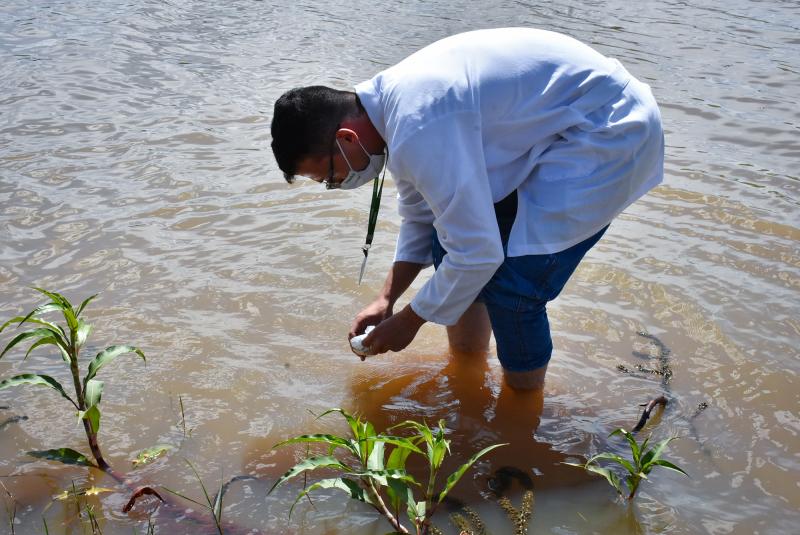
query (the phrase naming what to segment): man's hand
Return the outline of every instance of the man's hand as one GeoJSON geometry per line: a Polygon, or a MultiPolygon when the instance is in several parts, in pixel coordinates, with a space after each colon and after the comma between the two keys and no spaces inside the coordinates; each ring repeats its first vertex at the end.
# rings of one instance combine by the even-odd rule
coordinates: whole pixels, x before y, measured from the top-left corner
{"type": "Polygon", "coordinates": [[[352,324],[348,335],[348,339],[352,339],[353,337],[363,333],[368,325],[376,326],[386,319],[392,316],[392,305],[386,297],[381,296],[365,308],[357,315],[352,324]]]}
{"type": "Polygon", "coordinates": [[[415,337],[420,328],[426,321],[416,314],[408,304],[403,310],[380,323],[363,341],[363,345],[369,348],[371,354],[378,354],[390,351],[400,351],[408,346],[415,337]]]}

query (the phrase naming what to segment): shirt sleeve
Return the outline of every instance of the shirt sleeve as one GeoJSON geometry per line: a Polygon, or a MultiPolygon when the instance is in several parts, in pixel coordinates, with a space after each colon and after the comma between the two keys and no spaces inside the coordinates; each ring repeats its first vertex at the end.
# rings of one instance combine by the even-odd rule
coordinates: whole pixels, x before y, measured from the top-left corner
{"type": "Polygon", "coordinates": [[[445,325],[454,325],[505,259],[494,209],[484,156],[479,116],[472,112],[452,112],[420,128],[405,140],[396,151],[404,167],[405,174],[430,208],[435,218],[433,223],[439,239],[447,254],[437,270],[412,300],[411,308],[425,320],[445,325]]]}
{"type": "Polygon", "coordinates": [[[401,224],[396,247],[394,262],[403,261],[421,264],[427,266],[432,264],[432,251],[431,253],[434,215],[424,198],[412,185],[405,181],[396,181],[398,202],[398,211],[401,218],[401,224]]]}

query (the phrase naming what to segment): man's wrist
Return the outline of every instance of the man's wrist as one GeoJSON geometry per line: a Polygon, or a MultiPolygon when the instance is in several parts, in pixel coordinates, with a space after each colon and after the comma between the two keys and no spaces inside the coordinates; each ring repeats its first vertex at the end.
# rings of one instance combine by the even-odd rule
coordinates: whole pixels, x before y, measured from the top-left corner
{"type": "Polygon", "coordinates": [[[392,309],[394,306],[395,302],[390,297],[385,294],[381,293],[376,300],[383,303],[387,309],[392,309]]]}
{"type": "Polygon", "coordinates": [[[407,304],[404,308],[402,312],[406,315],[408,319],[416,328],[420,328],[427,321],[416,313],[411,306],[411,304],[407,304]]]}

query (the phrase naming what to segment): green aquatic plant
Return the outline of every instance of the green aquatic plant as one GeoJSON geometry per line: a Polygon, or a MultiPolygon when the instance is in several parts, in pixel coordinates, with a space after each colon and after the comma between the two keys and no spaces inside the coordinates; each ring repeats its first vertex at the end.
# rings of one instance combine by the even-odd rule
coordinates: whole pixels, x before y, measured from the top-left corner
{"type": "MultiPolygon", "coordinates": [[[[163,486],[163,489],[170,493],[193,503],[209,511],[212,515],[216,530],[219,535],[224,535],[224,527],[222,519],[223,515],[223,501],[226,494],[232,484],[239,481],[256,480],[254,476],[243,475],[237,476],[230,479],[225,483],[221,484],[213,499],[209,493],[207,488],[195,467],[189,460],[184,458],[184,460],[191,469],[202,490],[206,504],[201,502],[169,488],[163,486]]],[[[144,494],[153,494],[163,501],[163,499],[156,491],[149,487],[146,487],[141,489],[134,495],[126,506],[125,511],[130,510],[137,498],[144,494]]]]}
{"type": "Polygon", "coordinates": [[[7,521],[8,522],[11,535],[15,534],[16,517],[17,509],[17,503],[15,498],[11,492],[6,488],[2,481],[0,481],[0,486],[2,486],[5,493],[8,497],[10,504],[4,500],[4,504],[6,509],[7,521]]]}
{"type": "Polygon", "coordinates": [[[289,515],[300,500],[317,489],[335,489],[345,492],[353,499],[371,506],[389,522],[396,533],[412,533],[403,523],[401,510],[405,513],[417,535],[439,533],[430,522],[438,507],[464,474],[480,457],[503,444],[492,445],[479,451],[446,478],[442,487],[436,484],[444,458],[450,451],[450,441],[445,438],[445,422],[441,421],[433,430],[424,423],[406,421],[391,428],[411,431],[413,435],[406,437],[377,433],[373,424],[338,408],[326,411],[320,417],[333,413],[341,413],[350,428],[351,436],[345,437],[329,434],[308,434],[295,437],[279,443],[275,447],[300,443],[317,443],[327,446],[327,454],[307,457],[286,472],[275,482],[269,493],[288,480],[317,469],[327,469],[340,473],[337,477],[327,478],[307,486],[297,496],[290,510],[289,515]],[[406,470],[407,459],[413,454],[422,456],[427,460],[428,478],[424,485],[406,470]]]}
{"type": "Polygon", "coordinates": [[[652,469],[658,466],[681,473],[689,477],[684,470],[661,457],[668,444],[679,437],[671,437],[659,442],[653,447],[648,449],[649,437],[639,444],[633,434],[624,429],[620,428],[612,432],[609,436],[623,435],[628,442],[632,456],[631,460],[624,458],[619,455],[607,452],[594,455],[583,464],[575,463],[563,463],[568,465],[582,468],[588,471],[601,475],[623,496],[627,495],[627,500],[632,500],[636,493],[642,480],[647,479],[652,469]],[[624,482],[612,469],[601,467],[596,463],[601,460],[606,460],[617,464],[624,468],[627,473],[624,482]]]}
{"type": "MultiPolygon", "coordinates": [[[[89,362],[85,376],[81,380],[79,362],[81,350],[85,346],[92,327],[81,316],[87,306],[98,294],[93,295],[83,301],[77,309],[61,294],[38,288],[34,289],[51,300],[38,306],[25,316],[14,317],[0,326],[0,333],[15,322],[18,328],[24,324],[32,324],[34,328],[17,334],[6,346],[0,355],[0,359],[14,347],[24,342],[32,343],[25,355],[26,360],[34,349],[48,345],[57,348],[72,377],[75,393],[73,398],[58,381],[47,375],[28,373],[19,375],[0,381],[0,390],[24,384],[47,387],[56,391],[73,405],[83,426],[97,467],[106,470],[110,467],[103,457],[98,441],[101,413],[100,404],[104,383],[96,378],[98,370],[122,354],[133,353],[145,360],[145,355],[139,348],[128,345],[112,345],[101,351],[89,362]],[[61,312],[65,326],[46,320],[41,316],[51,312],[61,312]]],[[[93,465],[86,456],[68,447],[28,453],[36,457],[55,460],[70,464],[93,465]]]]}
{"type": "MultiPolygon", "coordinates": [[[[517,509],[507,497],[503,497],[499,499],[498,503],[503,510],[513,525],[513,531],[514,535],[524,535],[528,533],[528,527],[532,513],[533,507],[534,496],[532,491],[528,490],[523,493],[520,509],[517,509]]],[[[450,516],[451,520],[463,533],[465,532],[470,535],[486,535],[489,533],[483,521],[477,512],[466,506],[463,510],[465,517],[457,513],[450,516]]]]}
{"type": "MultiPolygon", "coordinates": [[[[523,493],[520,509],[517,509],[507,497],[501,497],[498,501],[499,506],[503,509],[513,526],[513,535],[526,535],[528,532],[528,528],[533,509],[534,495],[532,491],[528,490],[523,493]]],[[[477,512],[468,507],[464,507],[461,513],[453,513],[450,517],[451,521],[460,531],[461,535],[488,535],[489,532],[485,524],[477,512]]]]}
{"type": "Polygon", "coordinates": [[[227,485],[222,485],[212,501],[207,488],[193,464],[188,459],[184,459],[191,469],[201,488],[206,502],[205,504],[201,502],[188,497],[183,494],[163,486],[166,491],[198,505],[203,508],[208,509],[212,514],[216,529],[219,535],[223,535],[222,518],[222,506],[224,494],[227,489],[227,485]]]}

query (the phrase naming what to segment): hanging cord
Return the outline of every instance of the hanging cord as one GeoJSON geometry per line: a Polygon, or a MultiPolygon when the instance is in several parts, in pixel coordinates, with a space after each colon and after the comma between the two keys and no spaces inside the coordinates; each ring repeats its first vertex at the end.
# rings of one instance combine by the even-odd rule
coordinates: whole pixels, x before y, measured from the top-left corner
{"type": "Polygon", "coordinates": [[[384,165],[384,168],[380,178],[376,177],[373,183],[373,190],[368,222],[368,227],[364,245],[362,247],[362,251],[364,255],[358,281],[360,286],[365,271],[368,254],[373,241],[380,205],[385,176],[388,163],[384,165]]]}

